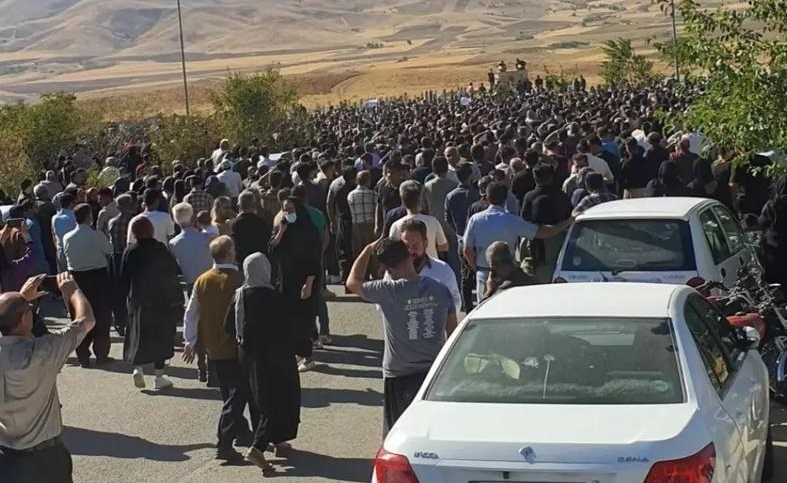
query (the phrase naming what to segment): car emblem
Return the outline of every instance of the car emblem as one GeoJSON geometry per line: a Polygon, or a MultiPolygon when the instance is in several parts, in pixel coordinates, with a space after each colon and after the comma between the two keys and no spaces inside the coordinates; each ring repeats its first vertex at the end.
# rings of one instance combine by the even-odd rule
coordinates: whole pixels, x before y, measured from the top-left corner
{"type": "Polygon", "coordinates": [[[527,446],[520,449],[519,452],[525,459],[527,462],[532,464],[535,463],[536,454],[532,447],[527,446]]]}

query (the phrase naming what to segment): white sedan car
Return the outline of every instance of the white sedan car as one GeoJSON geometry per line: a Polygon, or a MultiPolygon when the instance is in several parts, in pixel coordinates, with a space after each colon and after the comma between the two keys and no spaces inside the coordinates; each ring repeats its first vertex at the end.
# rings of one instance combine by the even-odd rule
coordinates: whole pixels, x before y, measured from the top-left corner
{"type": "Polygon", "coordinates": [[[512,288],[491,298],[468,315],[443,349],[411,406],[393,427],[375,459],[373,483],[760,483],[769,471],[773,455],[769,434],[768,375],[756,348],[758,336],[750,331],[735,328],[694,290],[686,286],[636,283],[580,284],[512,288]]]}
{"type": "Polygon", "coordinates": [[[753,252],[747,244],[745,235],[732,213],[718,201],[700,198],[645,198],[619,200],[601,204],[591,208],[577,218],[576,222],[569,230],[556,264],[553,281],[560,282],[618,281],[699,285],[709,280],[722,282],[729,287],[735,286],[739,268],[757,262],[753,252]]]}

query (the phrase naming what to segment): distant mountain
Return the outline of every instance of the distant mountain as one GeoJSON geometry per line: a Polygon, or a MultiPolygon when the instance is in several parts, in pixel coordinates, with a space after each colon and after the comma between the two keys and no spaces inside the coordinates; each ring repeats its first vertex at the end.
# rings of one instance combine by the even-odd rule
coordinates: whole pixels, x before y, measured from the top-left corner
{"type": "MultiPolygon", "coordinates": [[[[481,73],[502,58],[524,55],[536,65],[575,67],[599,62],[592,49],[610,38],[629,35],[641,40],[668,37],[667,19],[650,0],[181,0],[190,81],[220,78],[227,70],[252,71],[275,62],[288,74],[356,72],[369,78],[353,80],[353,89],[365,91],[389,84],[442,88],[464,84],[476,74],[441,73],[433,82],[423,70],[436,66],[468,67],[481,73]],[[407,72],[401,79],[391,79],[391,69],[407,72]],[[386,68],[387,72],[376,74],[365,67],[386,68]]],[[[105,92],[123,88],[152,89],[180,81],[180,63],[177,0],[0,0],[0,102],[27,98],[48,91],[105,92]]],[[[340,95],[348,87],[340,83],[335,89],[340,95]]]]}
{"type": "MultiPolygon", "coordinates": [[[[326,47],[364,41],[381,36],[395,36],[401,30],[433,22],[449,25],[464,25],[481,20],[492,8],[525,14],[525,6],[532,10],[540,10],[538,0],[526,0],[499,2],[463,0],[181,0],[187,51],[205,54],[255,52],[273,49],[326,47]]],[[[0,52],[34,52],[76,57],[113,56],[149,56],[176,52],[178,48],[176,0],[0,0],[0,52]]]]}

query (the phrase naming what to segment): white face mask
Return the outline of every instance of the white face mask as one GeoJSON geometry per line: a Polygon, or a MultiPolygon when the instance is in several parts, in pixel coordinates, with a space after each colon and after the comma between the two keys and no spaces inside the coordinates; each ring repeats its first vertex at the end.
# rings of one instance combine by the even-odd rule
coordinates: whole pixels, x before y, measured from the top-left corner
{"type": "Polygon", "coordinates": [[[296,222],[297,220],[297,213],[293,213],[295,212],[291,213],[287,213],[285,216],[285,220],[288,222],[286,223],[292,224],[296,222]]]}

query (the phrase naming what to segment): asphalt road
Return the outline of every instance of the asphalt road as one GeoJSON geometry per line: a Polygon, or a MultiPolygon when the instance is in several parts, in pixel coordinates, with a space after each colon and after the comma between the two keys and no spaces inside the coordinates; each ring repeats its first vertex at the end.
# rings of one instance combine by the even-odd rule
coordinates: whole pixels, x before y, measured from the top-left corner
{"type": "MultiPolygon", "coordinates": [[[[185,366],[177,355],[168,371],[176,387],[165,391],[139,390],[133,386],[129,366],[120,361],[100,369],[85,369],[69,364],[62,370],[58,385],[63,406],[64,440],[74,456],[75,483],[176,483],[259,482],[263,477],[254,466],[226,466],[213,459],[216,427],[221,404],[218,390],[207,388],[196,380],[196,368],[185,366]]],[[[373,306],[360,303],[353,297],[342,297],[329,305],[334,345],[316,353],[318,368],[302,375],[303,403],[299,438],[293,442],[298,451],[287,460],[272,460],[278,467],[277,482],[369,482],[373,458],[381,442],[382,414],[382,381],[380,368],[382,348],[380,319],[373,306]]],[[[774,406],[773,416],[779,466],[774,483],[787,483],[787,408],[774,406]]],[[[115,336],[111,355],[121,359],[122,342],[115,336]]],[[[152,375],[147,377],[148,387],[152,388],[152,375]]]]}

